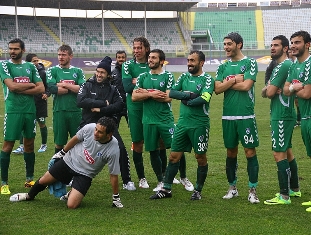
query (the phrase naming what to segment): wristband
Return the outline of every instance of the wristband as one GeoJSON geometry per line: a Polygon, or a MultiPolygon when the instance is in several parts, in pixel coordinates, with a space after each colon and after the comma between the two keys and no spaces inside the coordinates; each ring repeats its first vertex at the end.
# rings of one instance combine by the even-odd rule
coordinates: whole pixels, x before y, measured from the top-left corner
{"type": "Polygon", "coordinates": [[[289,87],[289,91],[292,93],[295,91],[292,83],[289,87]]]}

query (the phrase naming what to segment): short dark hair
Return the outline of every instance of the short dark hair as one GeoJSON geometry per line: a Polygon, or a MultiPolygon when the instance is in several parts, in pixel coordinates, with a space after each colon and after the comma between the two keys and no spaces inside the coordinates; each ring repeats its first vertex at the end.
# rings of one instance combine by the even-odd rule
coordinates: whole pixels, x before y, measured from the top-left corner
{"type": "Polygon", "coordinates": [[[8,44],[15,43],[19,43],[21,50],[25,50],[25,44],[21,39],[17,38],[14,39],[11,40],[11,42],[10,40],[8,44]]]}
{"type": "Polygon", "coordinates": [[[160,49],[154,49],[149,52],[151,53],[158,53],[160,61],[166,60],[165,59],[165,53],[160,49]]]}
{"type": "Polygon", "coordinates": [[[233,32],[229,33],[226,37],[225,35],[224,39],[230,39],[237,44],[242,43],[241,50],[243,47],[243,39],[241,35],[236,32],[233,32]]]}
{"type": "Polygon", "coordinates": [[[123,50],[118,50],[116,53],[116,58],[118,54],[125,54],[125,56],[127,56],[126,52],[123,50]]]}
{"type": "Polygon", "coordinates": [[[199,56],[199,61],[204,61],[205,63],[205,54],[201,51],[197,50],[193,50],[191,51],[190,51],[189,55],[196,54],[199,56]]]}
{"type": "Polygon", "coordinates": [[[58,49],[58,51],[67,51],[68,53],[68,55],[72,55],[73,53],[72,49],[69,45],[63,44],[65,45],[61,45],[58,49]]]}
{"type": "Polygon", "coordinates": [[[112,133],[114,132],[116,127],[116,123],[113,118],[108,117],[104,116],[105,117],[101,117],[97,122],[99,124],[106,127],[106,134],[112,133]]]}
{"type": "Polygon", "coordinates": [[[143,45],[146,49],[146,57],[147,59],[150,53],[150,44],[149,42],[145,37],[141,36],[142,37],[138,37],[134,38],[133,43],[134,45],[134,42],[139,42],[143,44],[143,45]]]}
{"type": "Polygon", "coordinates": [[[311,38],[310,34],[306,31],[301,30],[299,31],[298,31],[291,35],[290,39],[294,38],[295,37],[301,36],[303,38],[304,42],[305,43],[309,43],[311,42],[311,38]]]}
{"type": "Polygon", "coordinates": [[[283,48],[287,46],[289,49],[289,40],[283,35],[280,35],[276,36],[272,39],[275,40],[280,40],[281,42],[281,44],[283,48]]]}
{"type": "Polygon", "coordinates": [[[37,57],[37,55],[32,53],[28,53],[30,54],[27,54],[25,59],[27,62],[31,62],[33,57],[37,57]]]}

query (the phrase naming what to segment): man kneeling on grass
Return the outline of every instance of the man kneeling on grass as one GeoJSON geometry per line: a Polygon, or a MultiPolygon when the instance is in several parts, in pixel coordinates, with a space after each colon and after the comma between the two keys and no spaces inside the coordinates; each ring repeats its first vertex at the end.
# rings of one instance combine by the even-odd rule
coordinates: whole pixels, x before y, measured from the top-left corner
{"type": "Polygon", "coordinates": [[[14,202],[19,201],[29,201],[34,199],[37,194],[45,189],[49,185],[59,181],[67,185],[72,179],[72,189],[60,199],[67,201],[67,207],[73,209],[77,208],[86,194],[91,184],[92,180],[103,168],[107,163],[110,174],[110,178],[113,194],[113,202],[112,206],[120,208],[123,207],[118,192],[118,174],[120,174],[119,159],[119,151],[118,142],[112,135],[115,128],[115,121],[111,118],[101,117],[96,124],[94,123],[88,124],[78,131],[76,135],[71,139],[61,151],[56,154],[51,158],[58,159],[41,178],[36,181],[34,185],[28,193],[17,193],[10,197],[10,201],[14,202]]]}

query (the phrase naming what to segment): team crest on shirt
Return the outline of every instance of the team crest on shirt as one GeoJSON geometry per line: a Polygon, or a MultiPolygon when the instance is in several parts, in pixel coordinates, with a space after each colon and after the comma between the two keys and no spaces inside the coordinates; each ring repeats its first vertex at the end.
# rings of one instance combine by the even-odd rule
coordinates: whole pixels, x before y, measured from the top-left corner
{"type": "Polygon", "coordinates": [[[247,133],[245,134],[250,134],[250,128],[246,128],[245,132],[247,133]]]}
{"type": "Polygon", "coordinates": [[[30,74],[30,69],[28,67],[26,70],[27,74],[30,74]]]}
{"type": "Polygon", "coordinates": [[[160,84],[160,87],[162,87],[166,84],[163,82],[164,81],[160,82],[159,86],[160,84]]]}
{"type": "Polygon", "coordinates": [[[197,91],[200,91],[202,87],[201,83],[200,85],[199,83],[196,87],[197,91]]]}
{"type": "Polygon", "coordinates": [[[240,71],[243,73],[245,71],[246,67],[245,65],[244,65],[240,67],[240,71]]]}
{"type": "Polygon", "coordinates": [[[77,74],[75,72],[73,75],[74,78],[77,78],[77,74]]]}
{"type": "Polygon", "coordinates": [[[204,136],[202,135],[200,136],[199,137],[199,141],[202,142],[204,141],[204,136]]]}
{"type": "Polygon", "coordinates": [[[174,128],[170,128],[169,131],[169,132],[172,136],[174,133],[174,128]]]}
{"type": "Polygon", "coordinates": [[[302,78],[304,76],[304,72],[300,72],[298,76],[300,78],[302,78]]]}

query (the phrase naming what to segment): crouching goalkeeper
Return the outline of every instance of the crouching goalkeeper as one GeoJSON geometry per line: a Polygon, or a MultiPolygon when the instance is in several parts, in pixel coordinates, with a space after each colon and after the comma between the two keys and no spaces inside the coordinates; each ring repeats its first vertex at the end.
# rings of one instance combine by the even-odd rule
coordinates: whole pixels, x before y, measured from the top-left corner
{"type": "Polygon", "coordinates": [[[38,193],[44,190],[49,185],[59,181],[67,185],[72,179],[72,189],[61,199],[67,199],[67,207],[73,209],[78,208],[91,185],[92,180],[103,168],[107,164],[109,169],[111,186],[112,186],[113,196],[113,202],[112,206],[120,208],[123,207],[118,192],[118,175],[120,174],[119,159],[119,152],[118,141],[112,136],[115,128],[116,128],[114,120],[107,117],[101,117],[96,124],[94,123],[88,124],[78,131],[76,135],[70,139],[63,149],[51,158],[58,159],[42,177],[38,179],[28,193],[17,193],[10,197],[10,201],[29,201],[34,199],[38,193]]]}

